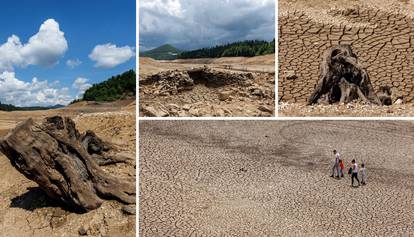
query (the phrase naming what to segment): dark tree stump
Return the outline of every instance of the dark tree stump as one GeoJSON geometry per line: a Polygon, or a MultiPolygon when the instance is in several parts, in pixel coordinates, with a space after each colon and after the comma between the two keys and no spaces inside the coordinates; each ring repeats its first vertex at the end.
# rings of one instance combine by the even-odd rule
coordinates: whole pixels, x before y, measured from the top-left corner
{"type": "Polygon", "coordinates": [[[379,92],[377,94],[379,99],[383,105],[388,105],[386,106],[392,105],[393,101],[392,100],[392,92],[390,87],[388,86],[382,86],[379,88],[379,92]]]}
{"type": "Polygon", "coordinates": [[[308,105],[319,103],[328,103],[330,104],[338,102],[344,103],[348,103],[356,99],[360,99],[366,102],[381,105],[381,102],[375,92],[370,80],[367,72],[363,66],[358,61],[356,56],[349,45],[338,45],[326,51],[323,57],[323,60],[320,67],[320,78],[316,86],[314,91],[308,99],[308,105]]]}
{"type": "Polygon", "coordinates": [[[98,161],[106,159],[107,152],[111,149],[111,145],[104,142],[96,136],[93,132],[89,131],[82,135],[75,127],[75,123],[69,118],[56,117],[45,118],[43,124],[36,124],[31,118],[17,125],[0,143],[0,150],[7,156],[14,167],[29,179],[35,181],[51,198],[61,201],[78,212],[86,212],[98,208],[102,203],[104,199],[114,199],[127,204],[135,203],[135,183],[121,181],[103,171],[100,167],[98,161]]]}

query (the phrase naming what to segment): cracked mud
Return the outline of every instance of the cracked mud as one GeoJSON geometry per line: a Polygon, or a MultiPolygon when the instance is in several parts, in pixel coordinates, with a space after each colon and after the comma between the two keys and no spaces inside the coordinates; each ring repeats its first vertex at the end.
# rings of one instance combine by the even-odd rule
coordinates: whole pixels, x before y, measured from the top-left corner
{"type": "Polygon", "coordinates": [[[408,236],[413,233],[414,209],[414,165],[411,159],[414,122],[346,121],[248,121],[142,121],[140,125],[140,236],[325,236],[329,235],[344,236],[408,236]],[[368,185],[351,189],[349,177],[340,180],[329,178],[332,159],[332,151],[335,147],[340,151],[348,166],[351,159],[363,160],[367,163],[368,185]]]}
{"type": "MultiPolygon", "coordinates": [[[[401,98],[409,105],[403,106],[405,110],[395,115],[413,115],[414,111],[411,107],[414,100],[414,86],[412,78],[414,74],[414,62],[410,56],[414,51],[413,43],[414,31],[414,3],[410,1],[381,1],[377,0],[359,1],[322,1],[318,0],[300,1],[282,0],[279,4],[279,97],[279,101],[292,104],[304,104],[311,93],[319,77],[319,66],[323,52],[329,48],[341,44],[350,44],[358,56],[359,60],[367,70],[375,90],[378,91],[381,86],[388,86],[392,88],[395,102],[397,98],[401,98]]],[[[313,111],[291,110],[281,110],[283,115],[300,115],[304,113],[314,115],[313,111]]],[[[364,111],[364,115],[378,114],[380,110],[375,109],[364,111]]],[[[343,110],[344,113],[353,115],[353,111],[343,110]]],[[[387,116],[387,112],[381,114],[387,116]]]]}

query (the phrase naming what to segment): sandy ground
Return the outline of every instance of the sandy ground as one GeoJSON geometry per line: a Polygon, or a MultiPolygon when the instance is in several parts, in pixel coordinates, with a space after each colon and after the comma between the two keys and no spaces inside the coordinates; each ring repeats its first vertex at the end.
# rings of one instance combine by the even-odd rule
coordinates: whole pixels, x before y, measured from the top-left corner
{"type": "Polygon", "coordinates": [[[348,121],[151,121],[142,121],[140,125],[140,236],[411,236],[414,232],[414,164],[411,159],[414,122],[348,121]],[[348,167],[350,159],[364,160],[367,165],[367,185],[356,188],[350,187],[350,177],[339,179],[329,178],[333,149],[339,150],[348,167]]]}
{"type": "MultiPolygon", "coordinates": [[[[412,42],[414,35],[414,1],[408,0],[392,0],[388,1],[376,0],[330,0],[326,1],[316,0],[280,0],[279,5],[279,50],[278,54],[279,60],[279,80],[278,84],[279,102],[299,103],[296,107],[305,102],[312,92],[319,78],[319,67],[322,55],[327,49],[340,44],[349,44],[358,57],[360,63],[366,68],[375,90],[378,91],[380,86],[388,86],[392,88],[394,98],[402,97],[407,106],[395,116],[414,116],[414,109],[414,85],[413,81],[414,63],[410,56],[414,53],[412,42]]],[[[386,109],[379,108],[378,110],[365,111],[364,116],[390,116],[386,109]]],[[[362,114],[363,111],[356,111],[342,110],[339,105],[336,109],[342,114],[353,116],[357,114],[362,114]]],[[[296,110],[298,116],[313,115],[312,110],[296,110]]],[[[325,111],[332,112],[329,107],[325,111]]]]}
{"type": "Polygon", "coordinates": [[[141,84],[139,89],[140,99],[140,116],[150,116],[144,112],[150,107],[159,114],[165,114],[165,116],[177,117],[228,116],[226,117],[235,116],[273,116],[275,108],[274,98],[275,80],[275,54],[249,58],[239,57],[208,59],[192,59],[168,61],[158,61],[148,58],[140,58],[140,81],[150,76],[164,71],[179,70],[188,70],[208,66],[208,68],[224,72],[237,74],[252,73],[254,79],[251,84],[250,88],[237,86],[233,84],[217,87],[206,86],[204,83],[199,83],[191,90],[186,90],[174,95],[163,95],[166,93],[159,93],[158,85],[154,84],[147,85],[141,84]],[[220,93],[231,93],[232,95],[230,99],[222,101],[218,98],[220,93]],[[248,92],[258,90],[269,96],[264,97],[258,97],[248,92]]]}
{"type": "MultiPolygon", "coordinates": [[[[0,236],[40,236],[79,236],[78,231],[82,227],[86,230],[89,236],[135,236],[135,215],[127,215],[121,210],[122,205],[114,201],[107,201],[98,209],[85,214],[78,214],[67,211],[45,195],[39,188],[37,184],[27,179],[11,166],[10,162],[4,155],[0,154],[0,236]]],[[[114,103],[82,103],[73,105],[63,109],[43,111],[25,112],[0,112],[0,135],[3,136],[19,122],[32,116],[36,121],[48,116],[61,115],[68,116],[74,119],[80,131],[91,130],[104,140],[112,142],[125,148],[128,153],[135,154],[135,104],[132,99],[114,103]]],[[[117,177],[131,181],[135,181],[135,160],[131,160],[126,164],[108,166],[104,168],[107,172],[117,177]]]]}
{"type": "Polygon", "coordinates": [[[413,104],[403,104],[399,105],[395,104],[390,106],[381,106],[369,104],[355,103],[356,102],[345,104],[317,105],[312,105],[310,106],[305,103],[299,103],[279,102],[279,107],[278,116],[283,117],[304,117],[308,116],[325,117],[394,117],[403,117],[412,116],[414,113],[414,108],[413,104]]]}

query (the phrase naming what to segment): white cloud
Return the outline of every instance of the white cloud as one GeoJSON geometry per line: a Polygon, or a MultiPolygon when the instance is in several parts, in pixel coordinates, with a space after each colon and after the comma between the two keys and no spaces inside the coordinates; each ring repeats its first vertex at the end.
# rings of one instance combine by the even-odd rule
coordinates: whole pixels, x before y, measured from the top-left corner
{"type": "Polygon", "coordinates": [[[132,57],[135,55],[134,50],[134,48],[129,46],[119,47],[113,44],[106,44],[102,45],[97,45],[90,54],[89,57],[92,60],[96,62],[94,67],[103,68],[112,68],[121,64],[127,61],[132,57]]]}
{"type": "Polygon", "coordinates": [[[272,40],[275,36],[275,0],[196,0],[140,0],[140,45],[145,46],[141,49],[157,47],[166,43],[172,44],[181,49],[193,49],[237,41],[256,39],[272,40]]]}
{"type": "Polygon", "coordinates": [[[70,59],[66,61],[66,65],[72,69],[75,69],[73,68],[77,67],[82,64],[82,61],[78,59],[70,59]]]}
{"type": "Polygon", "coordinates": [[[182,8],[180,0],[155,0],[147,1],[149,0],[144,0],[140,2],[140,7],[144,9],[151,10],[155,12],[166,13],[171,16],[178,17],[183,17],[184,11],[182,8]]]}
{"type": "Polygon", "coordinates": [[[82,97],[86,90],[90,88],[92,85],[88,83],[89,79],[81,77],[79,77],[73,82],[72,87],[73,88],[77,90],[77,93],[76,97],[77,99],[81,97],[82,97]]]}
{"type": "Polygon", "coordinates": [[[67,50],[68,46],[67,42],[62,31],[60,31],[59,24],[53,19],[47,19],[40,27],[39,32],[32,36],[26,44],[22,44],[18,36],[14,35],[9,37],[6,43],[0,45],[0,71],[13,71],[15,66],[20,67],[24,67],[30,65],[51,66],[55,65],[67,50]]]}
{"type": "Polygon", "coordinates": [[[25,82],[16,78],[14,72],[6,71],[0,74],[0,100],[2,103],[11,104],[18,106],[43,106],[59,104],[68,104],[73,98],[69,94],[69,88],[65,87],[61,88],[55,88],[46,81],[40,81],[36,78],[33,78],[31,82],[25,82]]]}

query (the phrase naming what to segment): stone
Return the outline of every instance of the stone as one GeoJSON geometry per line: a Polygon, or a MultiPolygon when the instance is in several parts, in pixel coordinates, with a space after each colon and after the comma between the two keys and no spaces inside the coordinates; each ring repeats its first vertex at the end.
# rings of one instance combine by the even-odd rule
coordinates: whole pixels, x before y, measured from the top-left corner
{"type": "Polygon", "coordinates": [[[295,72],[296,71],[290,70],[285,72],[285,76],[287,80],[294,80],[298,78],[298,77],[295,72]]]}
{"type": "Polygon", "coordinates": [[[222,91],[224,92],[219,92],[218,95],[219,100],[222,101],[228,100],[229,98],[233,93],[232,91],[222,91]]]}
{"type": "Polygon", "coordinates": [[[262,105],[258,107],[259,110],[263,112],[273,113],[273,111],[270,107],[263,105],[262,105]]]}
{"type": "Polygon", "coordinates": [[[78,230],[79,235],[82,236],[86,236],[87,234],[87,228],[85,226],[81,226],[78,230]]]}
{"type": "Polygon", "coordinates": [[[403,104],[403,99],[399,98],[395,101],[395,103],[393,104],[399,105],[403,104]]]}
{"type": "Polygon", "coordinates": [[[136,205],[124,205],[121,210],[124,211],[122,212],[128,215],[136,215],[136,205]]]}
{"type": "Polygon", "coordinates": [[[182,106],[182,109],[186,111],[190,110],[191,106],[190,104],[186,104],[182,106]]]}
{"type": "Polygon", "coordinates": [[[155,117],[168,117],[169,115],[169,113],[163,110],[159,109],[155,109],[155,108],[151,106],[148,106],[143,108],[143,112],[146,116],[155,117]]]}

